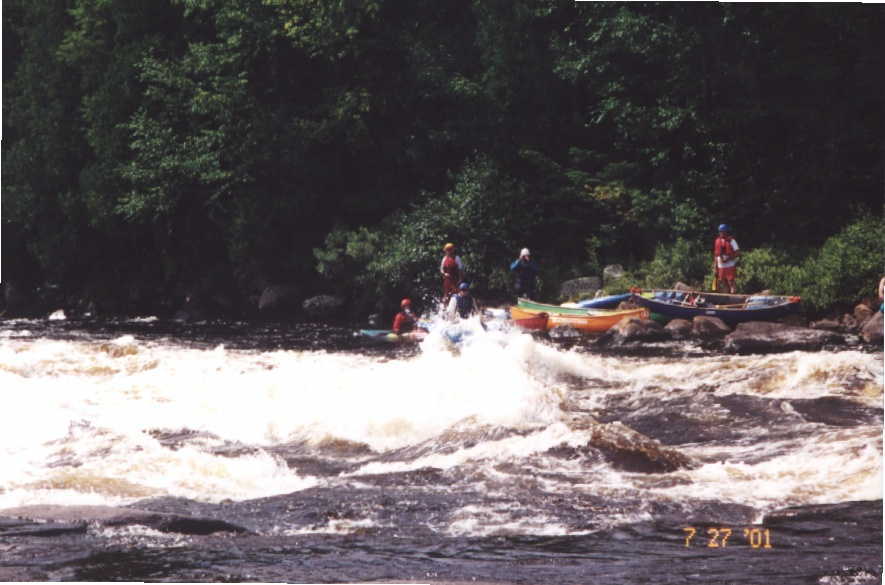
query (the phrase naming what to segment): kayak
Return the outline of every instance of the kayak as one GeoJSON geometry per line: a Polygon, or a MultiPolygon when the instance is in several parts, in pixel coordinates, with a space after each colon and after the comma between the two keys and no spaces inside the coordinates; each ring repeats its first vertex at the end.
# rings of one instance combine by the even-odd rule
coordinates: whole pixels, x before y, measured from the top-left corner
{"type": "Polygon", "coordinates": [[[408,333],[398,334],[390,330],[360,329],[358,335],[366,337],[374,341],[395,343],[412,342],[420,342],[426,337],[427,332],[419,329],[408,333]]]}
{"type": "Polygon", "coordinates": [[[769,321],[783,317],[798,310],[801,299],[797,296],[761,295],[737,295],[696,291],[654,290],[650,296],[634,294],[633,299],[635,303],[669,319],[679,318],[690,320],[697,316],[706,316],[717,317],[730,326],[749,321],[769,321]]]}
{"type": "MultiPolygon", "coordinates": [[[[552,313],[548,314],[547,330],[560,326],[569,326],[586,333],[603,333],[625,318],[649,318],[649,311],[644,308],[633,309],[618,311],[608,311],[587,315],[556,314],[552,313]]],[[[537,316],[544,312],[520,307],[511,307],[511,315],[514,320],[537,316]]]]}

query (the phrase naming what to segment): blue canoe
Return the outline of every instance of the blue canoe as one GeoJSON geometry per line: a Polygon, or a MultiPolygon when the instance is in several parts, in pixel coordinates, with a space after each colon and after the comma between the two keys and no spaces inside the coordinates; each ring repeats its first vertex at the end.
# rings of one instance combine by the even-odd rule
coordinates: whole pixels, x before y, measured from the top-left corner
{"type": "Polygon", "coordinates": [[[797,311],[801,299],[797,296],[745,295],[734,295],[696,291],[655,290],[650,297],[637,294],[632,295],[634,303],[669,319],[680,318],[690,320],[697,316],[706,316],[717,317],[730,326],[749,321],[769,321],[778,319],[797,311]]]}
{"type": "Polygon", "coordinates": [[[620,303],[631,298],[631,293],[625,293],[623,294],[611,295],[577,302],[576,305],[581,308],[608,309],[613,308],[617,308],[620,303]]]}

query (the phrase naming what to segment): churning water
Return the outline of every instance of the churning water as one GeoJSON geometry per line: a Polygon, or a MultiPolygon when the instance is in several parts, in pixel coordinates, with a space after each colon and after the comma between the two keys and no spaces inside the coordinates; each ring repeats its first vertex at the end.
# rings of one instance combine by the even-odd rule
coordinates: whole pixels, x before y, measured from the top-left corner
{"type": "Polygon", "coordinates": [[[19,320],[0,322],[0,553],[0,580],[206,580],[318,582],[370,581],[550,583],[879,583],[882,571],[882,443],[883,355],[859,349],[731,357],[679,345],[645,355],[601,353],[589,345],[559,346],[517,332],[472,330],[457,348],[435,334],[418,346],[373,345],[343,328],[301,325],[226,323],[183,325],[149,318],[114,322],[19,320]]]}

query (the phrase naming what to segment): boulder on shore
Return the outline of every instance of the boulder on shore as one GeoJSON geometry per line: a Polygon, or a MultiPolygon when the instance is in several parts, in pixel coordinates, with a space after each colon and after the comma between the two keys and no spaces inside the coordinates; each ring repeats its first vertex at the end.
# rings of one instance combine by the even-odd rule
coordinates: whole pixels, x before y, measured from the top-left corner
{"type": "Polygon", "coordinates": [[[842,323],[835,319],[822,319],[817,321],[812,322],[809,326],[810,328],[818,330],[839,331],[842,327],[842,323]]]}
{"type": "Polygon", "coordinates": [[[689,337],[692,331],[692,322],[684,319],[672,319],[664,327],[674,339],[683,339],[689,337]]]}
{"type": "Polygon", "coordinates": [[[265,287],[258,301],[258,310],[263,314],[270,314],[297,311],[299,300],[299,289],[296,285],[284,284],[278,284],[265,287]]]}
{"type": "Polygon", "coordinates": [[[819,350],[825,345],[844,341],[842,335],[831,331],[786,325],[781,323],[753,321],[739,324],[734,331],[725,337],[725,351],[740,353],[804,350],[819,350]]]}
{"type": "Polygon", "coordinates": [[[611,282],[621,278],[626,274],[622,266],[618,264],[608,265],[603,269],[603,282],[611,282]]]}
{"type": "Polygon", "coordinates": [[[883,324],[885,324],[882,312],[877,311],[866,321],[861,330],[861,337],[868,343],[881,345],[883,342],[883,324]]]}
{"type": "Polygon", "coordinates": [[[706,339],[723,337],[731,332],[731,328],[718,317],[704,316],[695,316],[692,322],[692,331],[695,336],[706,339]]]}
{"type": "Polygon", "coordinates": [[[340,316],[340,312],[346,302],[340,297],[325,294],[321,294],[307,299],[302,304],[302,308],[308,317],[316,319],[326,319],[340,316]]]}
{"type": "Polygon", "coordinates": [[[560,297],[570,299],[577,298],[581,295],[590,296],[592,297],[598,290],[602,288],[602,278],[594,276],[582,277],[566,281],[561,284],[560,297]]]}
{"type": "Polygon", "coordinates": [[[853,315],[857,323],[857,326],[862,328],[865,323],[874,315],[875,311],[865,303],[860,303],[854,308],[853,315]]]}
{"type": "Polygon", "coordinates": [[[599,342],[604,343],[613,342],[616,344],[639,342],[649,342],[660,341],[670,339],[670,332],[663,327],[660,323],[649,319],[642,319],[633,317],[623,319],[608,331],[599,342]]]}

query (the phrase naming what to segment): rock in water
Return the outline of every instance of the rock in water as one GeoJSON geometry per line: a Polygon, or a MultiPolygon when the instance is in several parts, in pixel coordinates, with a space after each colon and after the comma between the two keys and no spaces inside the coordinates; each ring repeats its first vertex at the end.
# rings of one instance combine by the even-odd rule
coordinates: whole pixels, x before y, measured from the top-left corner
{"type": "Polygon", "coordinates": [[[692,322],[684,319],[671,319],[664,328],[669,331],[671,336],[675,339],[683,339],[688,337],[692,331],[692,322]]]}
{"type": "Polygon", "coordinates": [[[698,316],[693,318],[692,327],[692,332],[698,337],[706,339],[723,337],[731,332],[731,328],[718,317],[702,316],[698,316]]]}
{"type": "Polygon", "coordinates": [[[573,327],[562,325],[555,327],[548,332],[548,335],[553,339],[561,340],[576,339],[581,338],[581,332],[577,329],[573,327]]]}
{"type": "Polygon", "coordinates": [[[632,318],[623,319],[610,330],[614,335],[614,341],[617,343],[658,341],[669,339],[670,333],[661,324],[649,319],[632,318]]]}
{"type": "Polygon", "coordinates": [[[838,331],[841,327],[840,322],[834,319],[823,319],[818,321],[813,322],[809,325],[811,329],[834,331],[838,331]]]}
{"type": "Polygon", "coordinates": [[[883,312],[876,312],[866,322],[863,326],[861,332],[862,338],[868,343],[881,345],[883,341],[883,312]]]}
{"type": "Polygon", "coordinates": [[[844,342],[842,335],[831,331],[785,325],[780,323],[764,322],[747,322],[739,324],[734,331],[725,337],[725,350],[737,353],[808,350],[817,350],[827,344],[844,342]]]}

